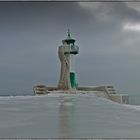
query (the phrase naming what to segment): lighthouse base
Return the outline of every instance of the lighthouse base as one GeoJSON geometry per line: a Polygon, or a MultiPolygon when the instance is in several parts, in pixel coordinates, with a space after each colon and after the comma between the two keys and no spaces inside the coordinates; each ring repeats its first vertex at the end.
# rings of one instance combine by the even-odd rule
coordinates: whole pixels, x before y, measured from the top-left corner
{"type": "Polygon", "coordinates": [[[56,87],[51,86],[47,87],[43,85],[37,85],[33,87],[34,94],[37,95],[45,95],[51,93],[58,93],[59,95],[59,93],[63,94],[61,93],[68,94],[94,94],[100,97],[103,97],[110,100],[123,104],[128,104],[129,102],[129,96],[126,94],[117,94],[117,93],[113,86],[109,85],[104,86],[88,87],[78,87],[77,90],[71,89],[73,90],[60,90],[56,87]]]}

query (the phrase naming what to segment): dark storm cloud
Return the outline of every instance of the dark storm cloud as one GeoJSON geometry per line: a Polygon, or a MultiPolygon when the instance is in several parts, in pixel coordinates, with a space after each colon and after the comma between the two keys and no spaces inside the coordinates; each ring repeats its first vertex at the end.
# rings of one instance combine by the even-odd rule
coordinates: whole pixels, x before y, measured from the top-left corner
{"type": "Polygon", "coordinates": [[[140,23],[140,12],[132,8],[128,7],[128,5],[124,3],[101,3],[95,11],[91,7],[91,11],[94,11],[93,14],[96,18],[96,20],[92,22],[93,27],[89,26],[92,30],[89,34],[89,40],[86,41],[86,36],[83,42],[81,40],[83,47],[86,46],[84,49],[83,55],[85,55],[84,58],[80,58],[85,62],[83,68],[81,60],[81,65],[79,64],[81,70],[79,75],[84,75],[83,77],[80,77],[80,80],[85,82],[83,83],[92,85],[92,83],[114,83],[120,87],[121,91],[124,92],[128,89],[129,92],[134,92],[132,91],[138,92],[138,88],[136,88],[137,83],[140,78],[136,73],[140,70],[139,63],[139,54],[140,50],[139,45],[139,32],[128,32],[123,30],[123,26],[128,23],[140,23]],[[85,81],[87,75],[85,76],[83,69],[89,73],[93,73],[92,76],[88,76],[88,81],[85,81]],[[87,46],[91,46],[88,49],[87,46]],[[87,69],[88,65],[90,67],[87,69]]]}
{"type": "MultiPolygon", "coordinates": [[[[88,45],[94,45],[94,49],[95,55],[99,53],[96,52],[103,53],[105,54],[107,52],[109,52],[110,56],[118,51],[118,53],[124,52],[123,48],[127,43],[129,40],[130,39],[135,39],[138,35],[139,34],[134,32],[128,33],[129,32],[124,32],[123,27],[125,24],[130,23],[139,23],[140,21],[140,13],[137,11],[133,9],[128,7],[127,4],[123,3],[113,3],[109,2],[111,3],[101,3],[96,11],[92,9],[90,10],[95,12],[92,13],[95,18],[96,16],[96,20],[93,20],[88,27],[89,27],[90,31],[88,30],[85,36],[88,35],[89,35],[89,39],[91,39],[93,43],[90,42],[88,45]],[[96,50],[97,48],[97,52],[96,50]]],[[[84,42],[88,43],[89,40],[86,41],[86,36],[84,42]]],[[[87,51],[88,49],[84,50],[88,52],[87,53],[91,52],[92,54],[92,51],[87,51]]]]}
{"type": "MultiPolygon", "coordinates": [[[[85,5],[88,3],[82,3],[82,5],[76,2],[4,2],[0,2],[0,70],[1,79],[0,82],[0,88],[4,90],[8,86],[7,90],[31,89],[34,84],[42,83],[48,85],[55,85],[58,83],[60,66],[57,54],[58,45],[61,45],[61,40],[66,38],[67,29],[70,28],[72,33],[72,37],[76,38],[76,42],[80,48],[80,52],[79,56],[76,56],[77,61],[76,67],[78,75],[79,84],[84,85],[93,85],[107,83],[113,83],[119,87],[121,91],[125,90],[131,92],[130,85],[135,81],[139,82],[138,74],[139,69],[140,71],[139,62],[139,40],[138,33],[129,33],[123,30],[124,25],[128,23],[140,23],[140,15],[139,11],[129,6],[125,3],[99,3],[99,4],[91,2],[89,8],[85,5]],[[133,66],[136,69],[132,69],[133,66]]],[[[139,91],[139,88],[134,87],[135,91],[139,91]]]]}
{"type": "Polygon", "coordinates": [[[126,20],[126,21],[130,20],[135,21],[140,21],[140,18],[139,11],[137,11],[134,9],[129,7],[128,4],[132,5],[131,4],[131,3],[126,4],[128,3],[119,2],[121,3],[117,2],[113,2],[115,3],[109,2],[107,3],[101,3],[98,9],[99,14],[101,12],[105,12],[106,16],[109,16],[107,17],[111,19],[108,21],[114,20],[112,21],[118,22],[116,21],[120,22],[120,19],[124,21],[126,20]]]}

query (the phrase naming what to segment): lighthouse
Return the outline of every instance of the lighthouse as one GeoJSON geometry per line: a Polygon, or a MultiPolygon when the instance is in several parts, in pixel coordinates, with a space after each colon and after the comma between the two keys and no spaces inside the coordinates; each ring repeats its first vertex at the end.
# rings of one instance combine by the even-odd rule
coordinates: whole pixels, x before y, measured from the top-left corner
{"type": "Polygon", "coordinates": [[[79,48],[76,44],[75,46],[75,42],[76,40],[72,38],[71,39],[71,35],[70,30],[68,30],[68,34],[66,39],[62,40],[62,44],[63,45],[59,46],[58,50],[58,54],[59,58],[61,64],[60,77],[58,85],[58,89],[61,90],[68,90],[77,89],[78,84],[76,79],[76,75],[75,71],[71,68],[73,60],[71,59],[75,59],[73,57],[79,53],[79,48]]]}
{"type": "Polygon", "coordinates": [[[78,84],[76,78],[76,73],[74,67],[73,68],[75,61],[74,62],[75,54],[76,56],[79,52],[79,48],[75,43],[76,40],[72,38],[71,39],[71,34],[69,30],[68,29],[68,34],[66,39],[62,40],[62,45],[58,47],[58,54],[61,66],[60,74],[60,78],[57,87],[55,86],[48,86],[40,84],[41,85],[35,85],[33,88],[34,94],[42,95],[51,93],[81,93],[86,94],[90,93],[97,94],[97,96],[105,97],[106,98],[119,103],[127,104],[129,100],[129,96],[124,94],[122,95],[116,93],[116,91],[112,85],[104,85],[91,87],[87,86],[89,87],[83,86],[85,87],[78,86],[78,84]],[[75,91],[76,89],[76,92],[75,91]]]}

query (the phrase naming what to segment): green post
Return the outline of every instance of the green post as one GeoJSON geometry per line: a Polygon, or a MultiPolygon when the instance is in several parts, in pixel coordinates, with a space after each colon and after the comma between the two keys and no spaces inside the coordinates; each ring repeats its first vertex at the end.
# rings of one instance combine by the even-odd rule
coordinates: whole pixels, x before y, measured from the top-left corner
{"type": "Polygon", "coordinates": [[[70,72],[70,77],[71,87],[74,89],[76,89],[78,84],[77,85],[76,78],[76,74],[74,72],[70,72]]]}

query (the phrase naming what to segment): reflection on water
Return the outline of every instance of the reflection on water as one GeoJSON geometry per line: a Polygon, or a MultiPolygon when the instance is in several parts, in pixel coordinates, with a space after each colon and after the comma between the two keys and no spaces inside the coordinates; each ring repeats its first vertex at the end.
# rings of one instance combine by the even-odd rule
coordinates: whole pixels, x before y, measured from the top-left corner
{"type": "Polygon", "coordinates": [[[72,132],[73,134],[74,128],[74,120],[73,116],[74,117],[73,115],[74,111],[73,100],[72,98],[63,96],[64,97],[60,97],[60,101],[59,112],[59,118],[60,116],[59,121],[59,130],[60,134],[64,134],[63,135],[62,137],[66,137],[71,136],[72,132]]]}

